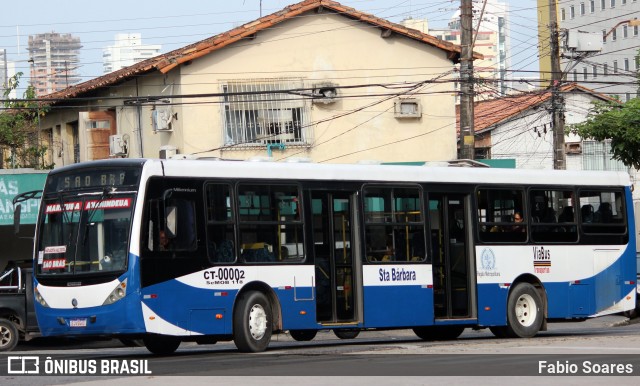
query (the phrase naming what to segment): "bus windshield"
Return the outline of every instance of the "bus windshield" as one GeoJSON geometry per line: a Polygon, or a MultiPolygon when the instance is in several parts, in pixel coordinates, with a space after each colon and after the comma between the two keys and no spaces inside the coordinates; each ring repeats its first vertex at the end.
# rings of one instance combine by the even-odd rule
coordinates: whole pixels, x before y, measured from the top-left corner
{"type": "Polygon", "coordinates": [[[97,195],[47,199],[43,201],[44,207],[39,228],[37,263],[36,271],[39,276],[62,275],[75,275],[91,273],[123,271],[126,267],[127,251],[134,197],[130,194],[106,197],[97,195]]]}

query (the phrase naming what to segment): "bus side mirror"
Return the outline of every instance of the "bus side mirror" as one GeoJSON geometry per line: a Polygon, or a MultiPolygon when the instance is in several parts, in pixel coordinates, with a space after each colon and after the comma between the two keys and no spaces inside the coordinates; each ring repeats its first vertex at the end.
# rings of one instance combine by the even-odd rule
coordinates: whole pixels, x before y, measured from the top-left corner
{"type": "Polygon", "coordinates": [[[19,233],[20,227],[21,206],[21,204],[18,204],[16,205],[15,205],[13,217],[14,233],[17,235],[19,233]]]}
{"type": "Polygon", "coordinates": [[[166,206],[165,209],[165,230],[167,238],[175,238],[177,234],[177,206],[166,206]]]}

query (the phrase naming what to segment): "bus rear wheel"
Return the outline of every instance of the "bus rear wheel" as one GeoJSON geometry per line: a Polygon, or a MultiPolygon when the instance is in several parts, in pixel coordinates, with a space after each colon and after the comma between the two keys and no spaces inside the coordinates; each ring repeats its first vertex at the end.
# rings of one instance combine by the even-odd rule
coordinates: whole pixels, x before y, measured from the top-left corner
{"type": "Polygon", "coordinates": [[[359,335],[360,331],[361,330],[353,329],[334,329],[333,331],[336,336],[341,339],[354,339],[359,335]]]}
{"type": "Polygon", "coordinates": [[[152,353],[158,355],[166,355],[171,354],[175,352],[179,346],[181,342],[179,338],[171,336],[151,334],[146,336],[143,338],[144,346],[152,353]]]}
{"type": "Polygon", "coordinates": [[[316,334],[317,334],[317,330],[290,330],[289,333],[292,338],[297,341],[310,341],[315,338],[316,334]]]}
{"type": "Polygon", "coordinates": [[[234,335],[234,343],[241,352],[261,352],[265,350],[270,342],[272,331],[272,312],[270,304],[265,294],[257,291],[242,293],[234,311],[233,327],[234,335]]]}
{"type": "Polygon", "coordinates": [[[430,341],[437,340],[452,340],[457,338],[461,335],[465,328],[461,326],[426,326],[424,327],[417,327],[413,328],[414,333],[420,338],[424,340],[430,341]]]}
{"type": "Polygon", "coordinates": [[[534,286],[528,283],[519,283],[513,289],[508,299],[507,310],[507,317],[506,336],[517,338],[530,338],[534,336],[539,332],[543,322],[542,298],[534,286]]]}

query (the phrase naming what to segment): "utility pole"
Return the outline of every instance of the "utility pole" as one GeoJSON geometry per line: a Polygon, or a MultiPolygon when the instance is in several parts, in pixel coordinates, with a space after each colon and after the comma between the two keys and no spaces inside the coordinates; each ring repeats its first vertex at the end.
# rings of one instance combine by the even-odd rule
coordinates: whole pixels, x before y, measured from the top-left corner
{"type": "Polygon", "coordinates": [[[553,168],[561,170],[566,169],[565,144],[565,129],[564,100],[560,92],[560,87],[563,76],[560,65],[559,30],[557,22],[557,15],[556,0],[549,0],[550,39],[551,81],[551,89],[552,97],[551,101],[552,115],[553,145],[553,168]]]}
{"type": "Polygon", "coordinates": [[[8,65],[7,56],[7,52],[5,48],[3,51],[3,57],[4,75],[3,73],[4,80],[2,85],[3,89],[3,93],[4,91],[9,89],[8,65]]]}
{"type": "Polygon", "coordinates": [[[475,159],[474,111],[473,62],[473,35],[472,24],[473,18],[472,9],[473,7],[472,0],[461,0],[461,42],[460,75],[461,92],[460,103],[460,148],[458,156],[459,159],[475,159]]]}

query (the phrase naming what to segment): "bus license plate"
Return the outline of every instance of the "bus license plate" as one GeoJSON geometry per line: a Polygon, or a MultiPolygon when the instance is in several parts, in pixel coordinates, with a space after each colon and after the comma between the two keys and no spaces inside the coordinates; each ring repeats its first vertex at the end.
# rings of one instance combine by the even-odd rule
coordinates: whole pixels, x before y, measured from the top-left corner
{"type": "Polygon", "coordinates": [[[70,322],[70,327],[86,327],[87,325],[87,320],[86,318],[83,318],[79,319],[71,319],[70,322]]]}

